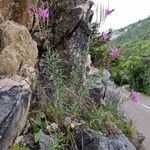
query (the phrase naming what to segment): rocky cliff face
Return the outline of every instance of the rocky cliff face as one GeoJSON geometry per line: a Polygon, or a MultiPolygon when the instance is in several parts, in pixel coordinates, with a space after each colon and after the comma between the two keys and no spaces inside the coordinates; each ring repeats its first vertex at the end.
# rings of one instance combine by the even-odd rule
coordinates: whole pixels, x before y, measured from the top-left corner
{"type": "Polygon", "coordinates": [[[91,21],[92,13],[91,8],[93,3],[89,0],[84,0],[80,1],[72,0],[56,1],[52,0],[48,1],[50,13],[48,33],[48,40],[41,39],[41,31],[37,30],[34,26],[36,25],[36,19],[33,23],[32,16],[28,13],[27,8],[30,1],[14,0],[9,1],[3,0],[0,3],[0,149],[5,150],[11,145],[13,141],[20,133],[25,124],[29,110],[31,99],[31,79],[35,78],[34,69],[35,65],[37,61],[37,45],[32,39],[28,30],[24,26],[28,27],[29,31],[33,26],[34,31],[33,37],[37,43],[39,48],[39,54],[43,54],[43,49],[46,49],[47,52],[50,44],[52,48],[56,48],[62,51],[65,51],[66,55],[73,52],[73,50],[80,50],[84,49],[90,32],[89,23],[91,21]],[[7,21],[12,20],[14,21],[7,21]]]}
{"type": "MultiPolygon", "coordinates": [[[[21,132],[25,124],[29,110],[30,105],[31,101],[32,89],[32,80],[34,80],[37,75],[35,73],[35,67],[37,62],[39,62],[38,66],[41,69],[43,57],[42,56],[47,54],[47,52],[51,50],[55,50],[59,51],[62,55],[67,65],[73,63],[76,57],[78,57],[86,47],[86,45],[88,38],[91,33],[91,29],[90,24],[92,17],[93,13],[91,10],[93,3],[91,0],[43,0],[43,2],[47,2],[49,10],[49,16],[48,25],[46,29],[41,31],[39,28],[39,21],[35,15],[27,11],[28,4],[35,3],[34,1],[20,0],[1,0],[0,3],[0,146],[1,150],[7,150],[14,140],[21,132]]],[[[120,140],[117,148],[121,145],[124,150],[126,145],[131,149],[135,149],[125,136],[120,137],[115,139],[116,144],[118,139],[120,140]]],[[[92,139],[96,139],[96,146],[95,150],[100,150],[101,139],[105,139],[104,143],[110,140],[103,135],[97,135],[94,131],[92,139]]],[[[97,100],[104,98],[105,93],[104,88],[102,91],[98,91],[97,95],[101,94],[98,98],[93,95],[93,92],[96,88],[91,93],[92,97],[97,100]]],[[[107,79],[104,78],[108,75],[104,75],[103,79],[107,80],[107,83],[111,84],[112,90],[113,86],[109,79],[110,75],[107,79]]],[[[107,147],[115,144],[104,144],[104,147],[107,147]]],[[[109,95],[111,95],[111,90],[107,87],[109,95]]],[[[100,90],[103,85],[102,83],[98,89],[100,90]]],[[[87,138],[90,138],[91,134],[88,134],[87,138]]],[[[89,62],[85,67],[90,66],[89,62]]],[[[91,141],[90,147],[93,146],[91,141]]],[[[107,100],[111,97],[107,96],[107,100]]],[[[112,143],[115,142],[112,138],[112,143]]],[[[43,73],[42,77],[45,75],[43,73]]],[[[115,149],[115,146],[112,148],[115,149]]]]}
{"type": "Polygon", "coordinates": [[[88,38],[91,33],[91,29],[90,24],[93,14],[93,12],[91,9],[93,2],[90,0],[66,0],[60,1],[54,0],[50,0],[49,2],[48,0],[49,8],[49,19],[48,30],[42,35],[40,31],[36,30],[36,23],[33,25],[35,30],[33,34],[33,38],[38,44],[39,49],[39,53],[40,55],[47,51],[51,49],[57,49],[63,55],[65,60],[71,64],[74,60],[78,53],[82,53],[80,52],[85,49],[88,38]],[[47,37],[47,39],[44,38],[47,37]]]}
{"type": "MultiPolygon", "coordinates": [[[[15,138],[20,134],[26,122],[27,116],[29,111],[31,100],[31,92],[32,84],[31,80],[35,78],[35,70],[34,68],[37,61],[38,50],[37,49],[37,44],[33,41],[31,36],[29,32],[25,27],[14,22],[7,20],[12,17],[13,9],[14,9],[12,1],[7,1],[3,0],[5,1],[0,1],[0,150],[7,150],[12,143],[15,138]]],[[[20,23],[20,20],[22,20],[22,16],[16,21],[20,23]]]]}

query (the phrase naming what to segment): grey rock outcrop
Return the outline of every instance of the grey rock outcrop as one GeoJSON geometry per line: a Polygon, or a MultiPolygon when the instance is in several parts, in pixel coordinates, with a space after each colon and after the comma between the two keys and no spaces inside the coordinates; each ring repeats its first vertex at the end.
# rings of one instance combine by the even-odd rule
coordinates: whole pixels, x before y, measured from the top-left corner
{"type": "Polygon", "coordinates": [[[111,104],[111,102],[118,101],[121,97],[120,90],[118,89],[117,88],[113,81],[110,80],[110,77],[111,75],[108,70],[104,69],[102,78],[101,79],[99,75],[93,74],[96,76],[97,80],[97,82],[93,84],[92,88],[90,90],[90,95],[96,102],[100,104],[103,103],[107,104],[111,104]]]}
{"type": "Polygon", "coordinates": [[[26,122],[29,111],[31,101],[32,89],[32,80],[35,79],[35,70],[34,68],[37,61],[37,57],[38,53],[36,44],[33,40],[28,30],[23,26],[16,23],[12,21],[7,21],[3,20],[0,24],[0,81],[0,150],[8,150],[9,146],[10,146],[17,136],[19,136],[26,122]]]}
{"type": "Polygon", "coordinates": [[[26,80],[16,76],[16,77],[0,79],[0,146],[1,150],[7,150],[13,141],[21,132],[26,122],[27,116],[29,111],[31,96],[31,92],[30,87],[26,80]]]}
{"type": "Polygon", "coordinates": [[[52,138],[48,135],[44,134],[41,130],[40,135],[40,141],[39,139],[40,150],[49,150],[52,140],[52,138]]]}
{"type": "Polygon", "coordinates": [[[116,135],[114,136],[107,136],[104,134],[100,132],[99,133],[94,131],[90,129],[81,129],[77,128],[75,132],[75,139],[78,149],[80,150],[84,149],[85,150],[117,150],[136,150],[136,149],[132,144],[120,130],[118,130],[116,135]]]}
{"type": "Polygon", "coordinates": [[[49,1],[45,0],[49,3],[50,16],[49,17],[49,28],[47,32],[43,37],[40,32],[41,31],[36,31],[33,35],[33,40],[34,38],[36,42],[37,41],[39,49],[39,54],[41,55],[51,49],[59,50],[62,55],[66,61],[72,64],[76,56],[80,53],[85,49],[88,38],[91,33],[91,29],[90,24],[92,17],[93,13],[91,9],[93,2],[90,0],[65,0],[58,2],[60,1],[50,0],[49,1]],[[44,37],[48,37],[46,41],[44,37]]]}
{"type": "MultiPolygon", "coordinates": [[[[34,31],[32,35],[33,39],[37,42],[39,49],[39,72],[45,72],[43,71],[46,67],[44,61],[45,63],[45,55],[47,55],[48,51],[53,50],[59,51],[59,52],[63,59],[63,61],[62,65],[65,69],[66,70],[64,74],[68,77],[72,69],[72,67],[77,59],[85,49],[87,45],[88,39],[91,33],[91,28],[90,24],[92,19],[93,13],[91,9],[93,2],[90,0],[65,0],[61,1],[53,0],[46,0],[49,4],[49,9],[50,13],[49,18],[49,26],[48,31],[43,33],[45,35],[41,35],[41,31],[34,31]],[[47,36],[47,39],[43,38],[47,36]]],[[[40,80],[42,80],[46,81],[46,77],[42,74],[39,75],[40,80]]],[[[83,75],[83,79],[84,77],[86,75],[83,75]]]]}

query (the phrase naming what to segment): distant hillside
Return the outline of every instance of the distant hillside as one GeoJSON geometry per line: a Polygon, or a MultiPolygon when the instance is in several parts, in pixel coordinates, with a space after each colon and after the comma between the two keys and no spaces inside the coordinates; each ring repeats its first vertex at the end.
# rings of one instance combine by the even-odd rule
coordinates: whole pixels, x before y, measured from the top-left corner
{"type": "Polygon", "coordinates": [[[114,66],[113,71],[113,77],[114,81],[118,84],[122,83],[126,83],[130,85],[130,88],[132,88],[140,92],[142,92],[150,95],[150,17],[147,18],[139,21],[124,28],[114,31],[110,45],[112,47],[117,47],[119,48],[121,52],[121,56],[118,65],[114,66]]]}
{"type": "Polygon", "coordinates": [[[150,55],[150,17],[147,18],[143,20],[141,20],[136,23],[130,25],[124,28],[122,28],[118,30],[114,31],[112,43],[110,44],[116,45],[120,45],[121,47],[122,53],[126,55],[127,57],[133,55],[150,55]]]}

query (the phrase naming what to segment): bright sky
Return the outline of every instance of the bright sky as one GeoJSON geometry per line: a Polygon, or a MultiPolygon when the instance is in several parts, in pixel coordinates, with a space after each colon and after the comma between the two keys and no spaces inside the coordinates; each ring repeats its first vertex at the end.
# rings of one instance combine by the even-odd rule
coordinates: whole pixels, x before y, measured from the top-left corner
{"type": "MultiPolygon", "coordinates": [[[[96,5],[97,3],[101,4],[101,2],[104,6],[108,6],[109,3],[109,9],[115,9],[115,11],[112,15],[108,17],[105,23],[101,29],[102,30],[106,30],[110,28],[114,29],[118,29],[122,27],[124,27],[132,23],[136,22],[141,19],[143,19],[149,16],[150,16],[150,0],[93,0],[93,1],[96,5]]],[[[94,6],[93,10],[95,8],[94,6]]]]}

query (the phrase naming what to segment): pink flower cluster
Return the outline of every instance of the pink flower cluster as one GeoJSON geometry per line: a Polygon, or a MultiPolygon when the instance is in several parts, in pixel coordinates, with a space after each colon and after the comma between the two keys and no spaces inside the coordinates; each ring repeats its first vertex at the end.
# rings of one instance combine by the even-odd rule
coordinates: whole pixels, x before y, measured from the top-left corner
{"type": "Polygon", "coordinates": [[[48,19],[49,15],[48,8],[44,9],[42,6],[40,9],[39,7],[39,13],[38,13],[40,17],[44,18],[43,19],[43,20],[48,19]]]}
{"type": "Polygon", "coordinates": [[[46,18],[47,20],[49,16],[49,12],[48,8],[44,8],[44,6],[42,6],[38,8],[35,6],[31,4],[28,6],[28,10],[29,12],[38,13],[38,14],[45,22],[46,18]]]}
{"type": "Polygon", "coordinates": [[[119,57],[120,53],[118,49],[116,48],[112,48],[110,54],[111,56],[115,58],[118,57],[119,57]]]}
{"type": "MultiPolygon", "coordinates": [[[[100,40],[105,43],[107,43],[109,39],[109,37],[108,33],[104,32],[103,31],[100,37],[100,40]]],[[[110,54],[111,56],[115,58],[120,56],[120,52],[119,52],[118,48],[112,48],[110,54]]],[[[107,9],[105,11],[105,17],[106,17],[112,14],[113,11],[114,13],[114,9],[111,10],[107,9]]]]}
{"type": "MultiPolygon", "coordinates": [[[[139,98],[137,93],[133,88],[130,94],[130,98],[133,102],[138,103],[139,98]]],[[[120,56],[120,52],[119,52],[118,48],[112,48],[110,52],[110,55],[115,58],[120,56]]],[[[103,32],[102,33],[100,37],[100,40],[103,42],[108,42],[109,38],[109,35],[107,33],[103,32]]],[[[105,11],[105,17],[106,17],[112,14],[113,11],[114,13],[114,9],[111,10],[107,9],[105,11]]]]}
{"type": "Polygon", "coordinates": [[[106,17],[112,14],[113,11],[114,13],[115,9],[110,10],[108,9],[107,9],[105,11],[105,17],[106,17]]]}
{"type": "Polygon", "coordinates": [[[103,32],[102,33],[100,37],[100,39],[101,41],[106,43],[109,39],[109,35],[107,33],[103,32]]]}
{"type": "Polygon", "coordinates": [[[137,103],[138,101],[138,97],[137,93],[133,88],[130,94],[130,97],[132,101],[137,103]]]}

